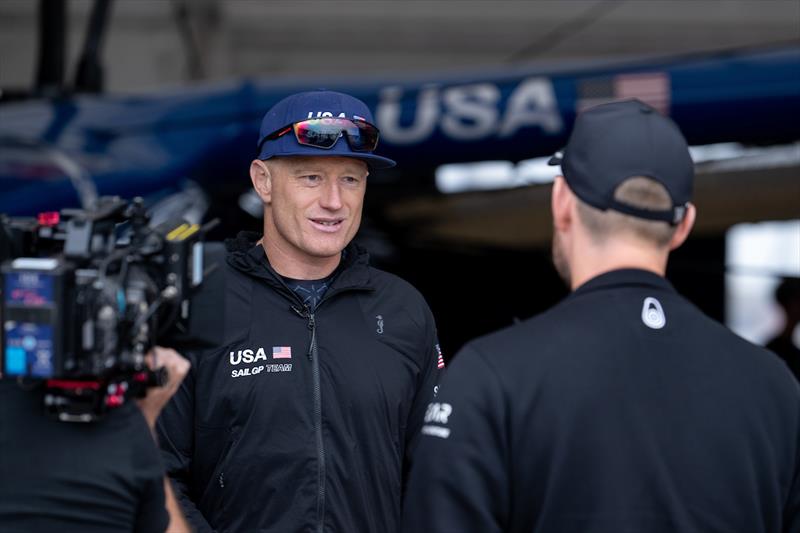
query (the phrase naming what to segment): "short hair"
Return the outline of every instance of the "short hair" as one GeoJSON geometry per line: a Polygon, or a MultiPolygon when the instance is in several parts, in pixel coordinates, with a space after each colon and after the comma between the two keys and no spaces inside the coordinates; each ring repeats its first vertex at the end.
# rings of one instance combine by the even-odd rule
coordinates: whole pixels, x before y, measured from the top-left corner
{"type": "MultiPolygon", "coordinates": [[[[613,236],[627,233],[654,244],[659,247],[667,247],[677,228],[667,222],[644,219],[609,209],[604,211],[593,207],[576,197],[578,215],[592,238],[597,242],[602,242],[613,236]]],[[[614,195],[615,200],[643,209],[656,210],[667,210],[673,207],[669,192],[662,184],[649,177],[637,176],[626,179],[616,189],[614,195]]]]}

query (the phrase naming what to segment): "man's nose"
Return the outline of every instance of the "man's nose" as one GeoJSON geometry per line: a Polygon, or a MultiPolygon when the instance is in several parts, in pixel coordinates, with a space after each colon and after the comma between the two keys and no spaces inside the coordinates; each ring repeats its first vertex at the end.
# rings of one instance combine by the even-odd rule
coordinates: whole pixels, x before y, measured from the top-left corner
{"type": "Polygon", "coordinates": [[[324,185],[320,199],[320,205],[324,208],[330,210],[337,210],[342,207],[341,190],[338,181],[334,180],[330,180],[324,185]]]}

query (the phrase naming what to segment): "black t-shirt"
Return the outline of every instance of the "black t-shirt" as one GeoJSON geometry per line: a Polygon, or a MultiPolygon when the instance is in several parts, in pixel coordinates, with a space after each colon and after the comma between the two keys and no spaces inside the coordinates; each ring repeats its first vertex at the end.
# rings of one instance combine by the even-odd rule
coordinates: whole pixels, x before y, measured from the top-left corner
{"type": "Polygon", "coordinates": [[[783,364],[769,352],[748,343],[702,313],[656,273],[627,269],[608,272],[589,280],[554,308],[521,323],[470,342],[454,357],[426,414],[406,491],[403,531],[410,533],[554,533],[668,533],[800,533],[800,389],[783,364]]]}
{"type": "Polygon", "coordinates": [[[169,518],[165,508],[164,473],[159,452],[140,411],[135,404],[125,405],[99,421],[87,424],[61,422],[44,415],[41,390],[24,391],[13,380],[0,380],[0,532],[26,532],[157,532],[166,530],[169,518]]]}

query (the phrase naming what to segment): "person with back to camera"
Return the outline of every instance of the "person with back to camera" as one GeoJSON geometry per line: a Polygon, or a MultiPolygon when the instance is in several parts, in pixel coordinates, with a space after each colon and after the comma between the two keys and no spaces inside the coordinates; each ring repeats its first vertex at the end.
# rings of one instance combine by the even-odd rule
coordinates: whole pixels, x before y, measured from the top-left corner
{"type": "Polygon", "coordinates": [[[157,347],[148,357],[149,366],[163,366],[167,371],[167,381],[163,386],[150,388],[146,396],[135,403],[126,403],[105,415],[102,419],[88,423],[65,423],[45,414],[41,382],[27,391],[12,379],[0,379],[0,532],[16,533],[119,532],[153,533],[161,531],[184,533],[189,530],[169,483],[154,439],[156,419],[187,373],[191,364],[174,350],[157,347]]]}
{"type": "Polygon", "coordinates": [[[588,533],[761,533],[800,532],[800,390],[785,365],[762,348],[750,344],[706,316],[678,293],[664,277],[669,252],[684,243],[696,218],[691,199],[693,167],[686,142],[675,124],[638,100],[599,105],[579,115],[562,157],[553,158],[563,171],[552,187],[554,264],[573,292],[554,308],[522,323],[469,342],[453,360],[428,411],[415,455],[404,510],[404,531],[411,533],[575,532],[588,533]]]}
{"type": "Polygon", "coordinates": [[[367,252],[351,241],[359,228],[369,169],[391,166],[395,162],[373,153],[379,138],[367,105],[351,96],[333,91],[311,91],[290,96],[274,105],[262,121],[258,156],[249,167],[252,183],[264,206],[263,234],[242,234],[228,243],[224,301],[220,303],[220,326],[225,332],[223,345],[199,355],[186,382],[165,411],[159,426],[164,458],[188,517],[198,531],[391,533],[397,531],[408,457],[443,363],[439,353],[433,316],[421,295],[405,281],[369,266],[367,252]]]}

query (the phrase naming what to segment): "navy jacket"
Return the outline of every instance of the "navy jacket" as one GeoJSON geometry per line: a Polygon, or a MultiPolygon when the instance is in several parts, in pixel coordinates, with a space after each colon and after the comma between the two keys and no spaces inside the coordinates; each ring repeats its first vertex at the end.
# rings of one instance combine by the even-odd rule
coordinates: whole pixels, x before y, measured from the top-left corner
{"type": "Polygon", "coordinates": [[[410,533],[572,533],[769,533],[800,532],[800,389],[783,363],[769,352],[746,342],[697,310],[658,275],[638,270],[619,270],[592,279],[551,310],[522,323],[471,342],[454,358],[426,415],[405,501],[403,530],[410,533]]]}
{"type": "Polygon", "coordinates": [[[252,236],[242,235],[230,244],[224,271],[225,297],[216,310],[225,339],[222,345],[197,357],[191,372],[159,420],[160,438],[168,473],[175,483],[181,503],[198,531],[276,532],[397,532],[404,470],[412,436],[417,434],[438,375],[436,330],[431,313],[420,293],[403,280],[368,266],[367,254],[351,244],[324,298],[315,310],[306,308],[268,264],[262,247],[252,244],[252,236]]]}

